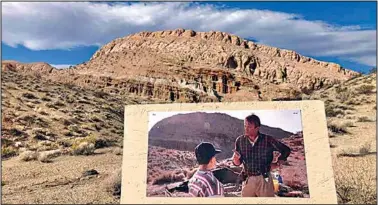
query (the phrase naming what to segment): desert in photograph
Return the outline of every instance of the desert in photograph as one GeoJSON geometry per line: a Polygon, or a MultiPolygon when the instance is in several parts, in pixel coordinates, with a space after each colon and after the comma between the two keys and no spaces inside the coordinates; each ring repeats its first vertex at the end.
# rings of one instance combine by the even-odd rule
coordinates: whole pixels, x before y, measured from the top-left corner
{"type": "Polygon", "coordinates": [[[253,160],[265,158],[264,154],[270,152],[272,156],[271,163],[275,163],[281,155],[279,151],[283,151],[282,155],[289,155],[281,167],[270,167],[269,173],[273,175],[274,195],[278,197],[299,197],[306,198],[310,196],[307,178],[304,142],[303,138],[301,114],[300,110],[247,110],[243,111],[212,111],[190,112],[149,112],[148,157],[147,196],[188,197],[194,197],[189,193],[190,180],[200,167],[195,152],[196,146],[203,142],[210,143],[217,149],[222,151],[216,155],[216,165],[210,170],[223,186],[225,197],[241,197],[241,191],[243,183],[243,175],[247,174],[243,165],[237,166],[232,163],[233,150],[236,144],[244,143],[248,141],[236,141],[239,136],[245,135],[245,117],[253,114],[260,119],[261,125],[258,132],[264,135],[251,150],[239,150],[245,159],[249,156],[253,160]],[[270,137],[286,145],[289,149],[288,154],[286,149],[270,150],[264,137],[270,137]]]}

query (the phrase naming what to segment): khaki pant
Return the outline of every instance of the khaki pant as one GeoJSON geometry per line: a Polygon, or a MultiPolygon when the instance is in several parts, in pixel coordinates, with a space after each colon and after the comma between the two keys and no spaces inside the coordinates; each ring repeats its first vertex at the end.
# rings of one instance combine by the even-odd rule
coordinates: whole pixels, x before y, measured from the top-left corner
{"type": "Polygon", "coordinates": [[[268,182],[264,179],[262,175],[259,176],[249,176],[245,182],[243,183],[242,190],[242,197],[275,197],[274,188],[272,177],[270,174],[268,182]]]}

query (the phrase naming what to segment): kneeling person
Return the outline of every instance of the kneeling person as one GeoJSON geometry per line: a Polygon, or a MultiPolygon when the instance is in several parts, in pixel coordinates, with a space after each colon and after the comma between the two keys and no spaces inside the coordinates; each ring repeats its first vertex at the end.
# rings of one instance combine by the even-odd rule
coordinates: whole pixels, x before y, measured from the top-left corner
{"type": "Polygon", "coordinates": [[[195,149],[195,153],[197,161],[199,165],[199,168],[189,181],[188,186],[190,195],[196,197],[218,197],[224,195],[224,189],[223,185],[213,174],[211,170],[216,167],[216,160],[215,155],[222,151],[215,149],[211,143],[203,142],[198,145],[195,149]]]}

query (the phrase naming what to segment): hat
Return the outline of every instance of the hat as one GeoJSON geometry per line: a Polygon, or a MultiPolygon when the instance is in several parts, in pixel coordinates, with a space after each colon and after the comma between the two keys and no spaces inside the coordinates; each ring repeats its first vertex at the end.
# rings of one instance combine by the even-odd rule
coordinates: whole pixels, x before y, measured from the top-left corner
{"type": "Polygon", "coordinates": [[[196,158],[198,163],[201,164],[208,164],[211,158],[216,155],[216,154],[221,153],[221,150],[215,149],[215,146],[214,148],[213,144],[207,142],[203,142],[196,146],[195,151],[196,158]]]}

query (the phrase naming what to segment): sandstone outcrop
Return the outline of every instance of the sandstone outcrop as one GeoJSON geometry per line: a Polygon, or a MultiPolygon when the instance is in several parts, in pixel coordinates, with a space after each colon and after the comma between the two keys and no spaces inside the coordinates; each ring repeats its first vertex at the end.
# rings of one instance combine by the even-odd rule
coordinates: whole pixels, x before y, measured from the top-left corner
{"type": "Polygon", "coordinates": [[[337,64],[318,61],[295,53],[297,52],[257,44],[251,41],[247,41],[237,36],[217,31],[203,32],[181,29],[166,31],[142,32],[115,39],[102,47],[93,55],[89,61],[63,70],[57,69],[45,63],[30,63],[26,64],[9,61],[2,61],[2,70],[15,72],[30,73],[56,81],[84,86],[95,87],[103,91],[116,94],[131,94],[173,102],[203,102],[228,101],[238,96],[253,100],[268,100],[278,96],[285,98],[293,91],[298,93],[302,90],[316,90],[351,78],[359,74],[343,68],[337,64]]]}

